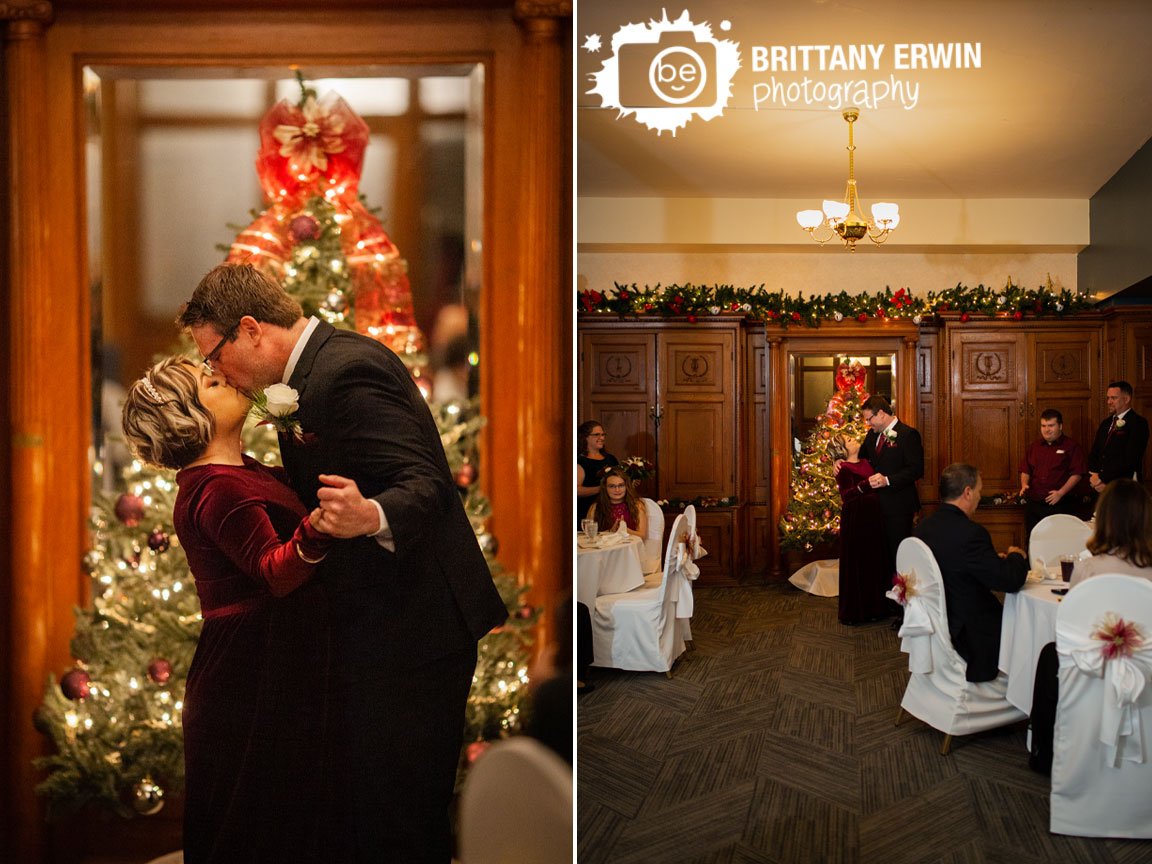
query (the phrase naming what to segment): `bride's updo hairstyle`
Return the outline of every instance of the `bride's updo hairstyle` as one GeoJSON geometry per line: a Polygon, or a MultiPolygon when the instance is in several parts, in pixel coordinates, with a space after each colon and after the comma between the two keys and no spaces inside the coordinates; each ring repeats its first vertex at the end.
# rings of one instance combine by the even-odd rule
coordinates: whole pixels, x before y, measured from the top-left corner
{"type": "Polygon", "coordinates": [[[180,470],[203,454],[215,431],[214,418],[199,400],[196,366],[185,357],[170,357],[154,365],[145,375],[130,386],[122,414],[122,425],[126,440],[134,455],[143,462],[163,468],[180,470]]]}

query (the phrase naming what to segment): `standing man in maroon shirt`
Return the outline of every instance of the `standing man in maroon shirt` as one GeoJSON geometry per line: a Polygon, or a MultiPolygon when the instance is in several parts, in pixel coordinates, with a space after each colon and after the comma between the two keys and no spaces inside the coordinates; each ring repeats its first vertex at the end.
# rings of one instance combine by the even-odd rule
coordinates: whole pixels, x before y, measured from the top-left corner
{"type": "Polygon", "coordinates": [[[1062,412],[1049,408],[1040,414],[1040,437],[1029,445],[1020,464],[1020,495],[1026,499],[1026,531],[1028,535],[1040,520],[1055,513],[1075,514],[1077,503],[1073,494],[1075,488],[1087,471],[1085,456],[1077,443],[1062,433],[1062,412]]]}

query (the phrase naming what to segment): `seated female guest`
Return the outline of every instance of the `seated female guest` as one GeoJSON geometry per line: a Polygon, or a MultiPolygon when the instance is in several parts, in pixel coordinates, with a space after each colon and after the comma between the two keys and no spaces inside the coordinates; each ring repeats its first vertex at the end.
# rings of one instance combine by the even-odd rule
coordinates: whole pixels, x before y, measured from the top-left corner
{"type": "Polygon", "coordinates": [[[324,757],[324,701],[328,658],[327,599],[323,583],[312,580],[317,563],[325,557],[333,538],[317,529],[323,518],[319,507],[310,514],[289,487],[283,469],[268,469],[243,453],[240,433],[251,404],[246,396],[203,366],[177,356],[158,363],[130,387],[123,410],[124,436],[139,460],[178,471],[173,521],[199,596],[203,624],[187,674],[182,722],[185,764],[184,860],[190,863],[323,860],[328,826],[324,757]]]}
{"type": "Polygon", "coordinates": [[[828,451],[837,461],[836,481],[841,497],[838,619],[842,624],[853,625],[881,619],[891,614],[890,604],[884,594],[891,586],[895,569],[893,552],[888,548],[882,515],[877,502],[877,494],[867,480],[875,471],[870,463],[859,456],[861,442],[849,436],[842,436],[831,443],[828,451]]]}
{"type": "Polygon", "coordinates": [[[607,470],[619,464],[617,458],[604,450],[605,434],[602,426],[598,421],[589,420],[579,425],[577,432],[577,500],[576,515],[577,527],[585,517],[591,505],[595,503],[600,492],[601,482],[607,470]]]}
{"type": "Polygon", "coordinates": [[[614,467],[608,470],[601,484],[598,500],[589,509],[587,518],[595,520],[600,532],[615,532],[622,521],[626,525],[628,534],[642,538],[646,537],[647,527],[647,513],[645,507],[633,490],[632,483],[622,469],[614,467]]]}
{"type": "Polygon", "coordinates": [[[1095,531],[1086,544],[1093,557],[1076,563],[1070,582],[1070,588],[1095,575],[1113,573],[1136,576],[1152,580],[1152,496],[1142,484],[1130,479],[1118,479],[1108,483],[1097,502],[1095,514],[1095,531]]]}
{"type": "MultiPolygon", "coordinates": [[[[1076,563],[1070,582],[1070,588],[1091,577],[1104,574],[1128,575],[1152,580],[1152,495],[1139,483],[1130,479],[1117,479],[1108,483],[1097,502],[1095,514],[1095,531],[1086,544],[1093,557],[1076,563]]],[[[1042,773],[1050,773],[1053,756],[1053,737],[1058,694],[1058,659],[1054,643],[1049,643],[1040,651],[1035,675],[1031,716],[1032,746],[1029,763],[1033,769],[1042,773]]]]}

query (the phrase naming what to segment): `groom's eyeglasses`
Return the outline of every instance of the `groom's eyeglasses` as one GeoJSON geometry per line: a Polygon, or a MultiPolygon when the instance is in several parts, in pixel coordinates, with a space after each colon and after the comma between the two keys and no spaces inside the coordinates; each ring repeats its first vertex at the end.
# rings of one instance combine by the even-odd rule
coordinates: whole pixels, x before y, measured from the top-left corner
{"type": "Polygon", "coordinates": [[[223,348],[228,342],[233,340],[237,334],[239,325],[237,324],[230,328],[212,350],[202,358],[202,365],[208,375],[214,375],[215,371],[213,365],[218,359],[223,348]]]}

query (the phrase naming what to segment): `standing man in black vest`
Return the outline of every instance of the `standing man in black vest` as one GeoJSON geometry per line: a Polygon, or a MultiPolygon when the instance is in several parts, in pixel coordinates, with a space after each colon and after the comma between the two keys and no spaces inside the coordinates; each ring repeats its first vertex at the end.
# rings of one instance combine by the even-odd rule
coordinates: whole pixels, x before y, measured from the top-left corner
{"type": "Polygon", "coordinates": [[[1112,479],[1127,478],[1141,481],[1144,454],[1149,438],[1149,425],[1147,420],[1131,409],[1133,389],[1129,381],[1119,380],[1109,384],[1106,393],[1106,399],[1110,414],[1099,426],[1088,460],[1089,482],[1093,489],[1099,493],[1112,479]]]}

